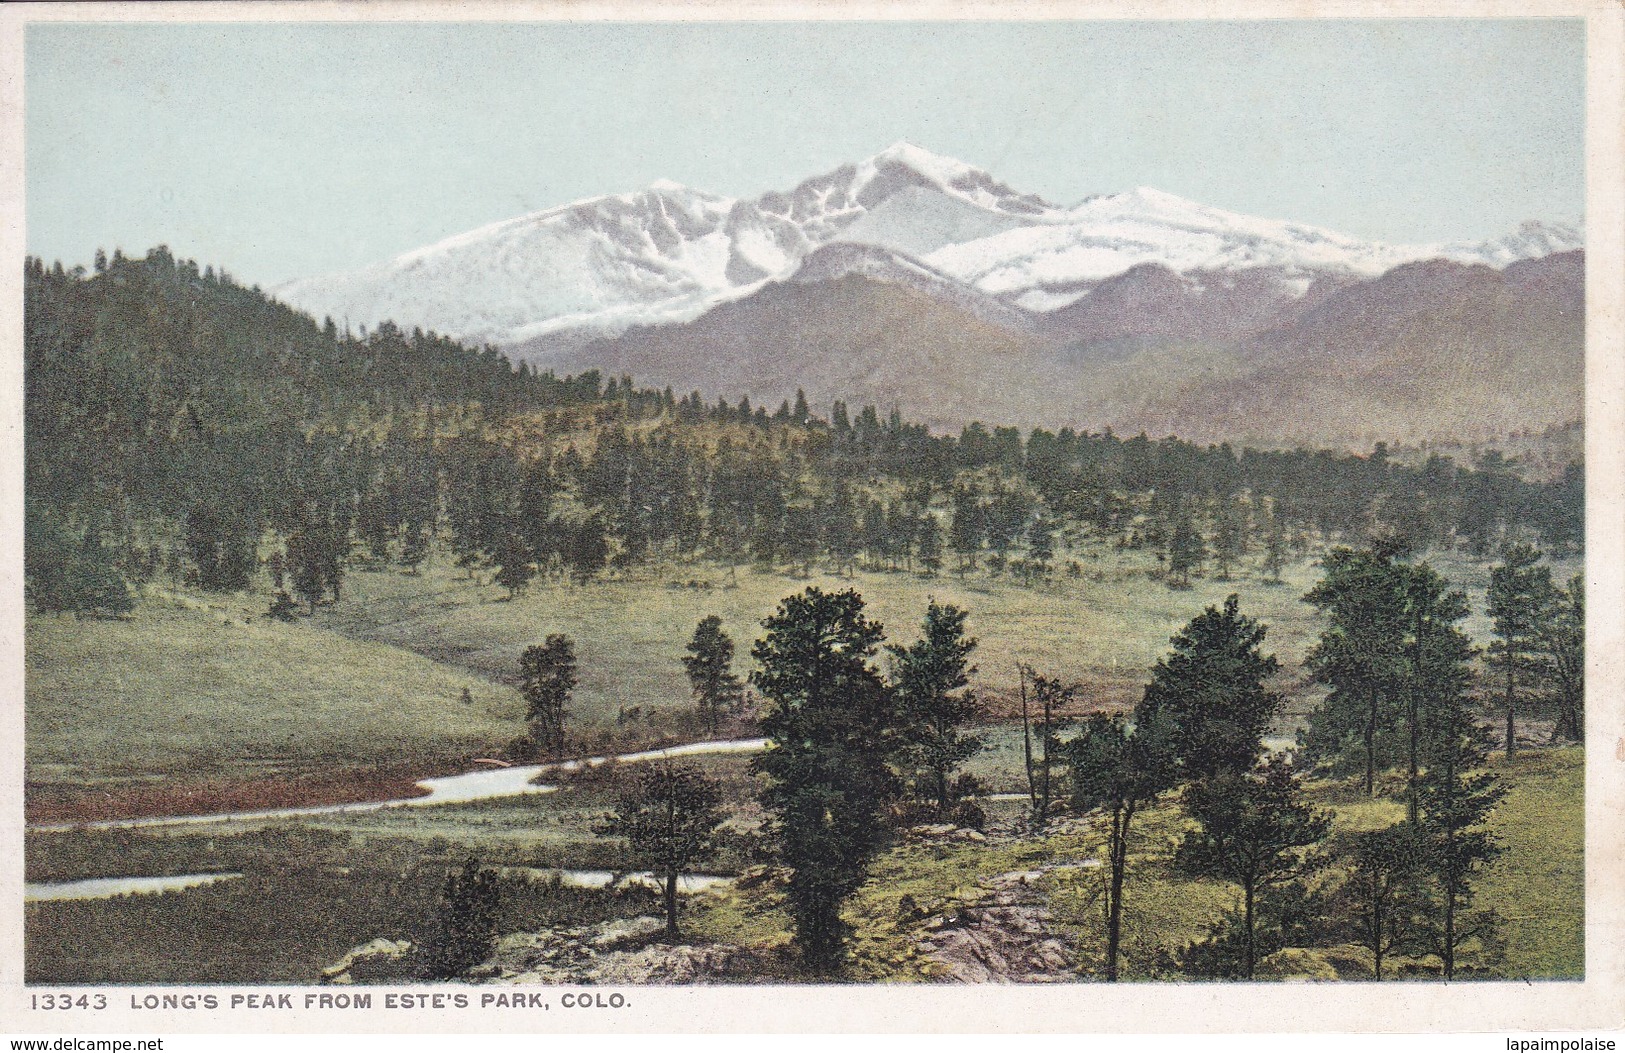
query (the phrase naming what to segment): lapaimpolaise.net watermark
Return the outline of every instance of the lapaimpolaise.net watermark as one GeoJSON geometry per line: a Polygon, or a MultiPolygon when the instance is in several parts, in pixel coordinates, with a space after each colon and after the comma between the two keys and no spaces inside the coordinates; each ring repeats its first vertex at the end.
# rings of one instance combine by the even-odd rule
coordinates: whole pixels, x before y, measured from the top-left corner
{"type": "Polygon", "coordinates": [[[1510,1053],[1610,1053],[1618,1048],[1615,1038],[1519,1038],[1507,1037],[1506,1048],[1510,1053]]]}

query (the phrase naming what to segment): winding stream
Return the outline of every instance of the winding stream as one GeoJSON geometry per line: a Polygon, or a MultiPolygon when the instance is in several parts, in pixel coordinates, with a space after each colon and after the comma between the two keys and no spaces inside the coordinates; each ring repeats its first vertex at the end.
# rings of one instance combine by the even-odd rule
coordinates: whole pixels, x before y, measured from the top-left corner
{"type": "Polygon", "coordinates": [[[131,877],[99,878],[57,882],[27,883],[24,887],[24,902],[38,902],[110,898],[123,895],[152,894],[186,890],[242,878],[242,873],[231,872],[158,877],[131,877]]]}
{"type": "MultiPolygon", "coordinates": [[[[29,903],[71,900],[104,899],[127,895],[155,894],[188,890],[242,878],[240,871],[156,877],[115,877],[24,884],[24,901],[29,903]]],[[[533,879],[557,879],[567,887],[596,889],[641,887],[658,892],[663,887],[654,872],[562,869],[505,866],[496,868],[503,876],[533,879]]],[[[681,874],[678,880],[678,893],[692,894],[730,885],[736,880],[731,876],[708,874],[681,874]]]]}
{"type": "Polygon", "coordinates": [[[30,825],[28,831],[38,833],[59,833],[76,831],[133,829],[230,822],[249,822],[361,812],[400,807],[428,807],[508,797],[558,792],[559,786],[532,782],[540,776],[552,773],[569,773],[609,763],[634,763],[691,756],[758,752],[766,746],[765,738],[707,741],[617,755],[582,758],[559,762],[503,768],[483,768],[452,776],[422,779],[414,784],[429,791],[423,796],[322,806],[310,806],[198,815],[166,816],[30,825]]]}
{"type": "MultiPolygon", "coordinates": [[[[508,866],[496,868],[502,876],[541,879],[558,878],[561,884],[568,887],[601,889],[606,888],[622,889],[636,886],[659,892],[663,887],[660,878],[651,871],[576,870],[508,866]]],[[[725,875],[684,873],[678,876],[678,891],[682,894],[693,894],[713,888],[732,886],[736,878],[725,875]]]]}
{"type": "MultiPolygon", "coordinates": [[[[562,787],[533,781],[544,775],[572,773],[610,763],[635,763],[691,756],[754,753],[766,748],[765,738],[705,741],[657,749],[506,768],[481,768],[456,775],[423,779],[414,783],[428,792],[420,796],[367,802],[194,815],[169,816],[33,825],[26,829],[38,833],[147,828],[230,822],[248,822],[371,811],[402,807],[428,807],[557,792],[562,787]]],[[[119,877],[25,884],[24,902],[96,899],[189,890],[243,877],[239,872],[153,877],[119,877]]],[[[643,886],[659,891],[657,876],[648,872],[503,867],[499,870],[514,877],[557,878],[566,886],[591,888],[643,886]]],[[[722,875],[684,874],[679,879],[679,892],[690,894],[731,884],[734,879],[722,875]]],[[[1293,748],[1294,740],[1281,736],[1265,739],[1266,751],[1281,751],[1293,748]]],[[[983,796],[990,801],[1026,800],[1027,793],[996,793],[983,796]]],[[[1098,866],[1100,861],[1091,859],[1081,865],[1098,866]]]]}
{"type": "MultiPolygon", "coordinates": [[[[29,825],[27,831],[37,833],[150,828],[229,822],[250,822],[364,812],[403,807],[426,807],[557,792],[561,787],[533,781],[546,774],[575,772],[609,763],[634,763],[691,756],[751,753],[765,749],[766,738],[703,741],[650,750],[532,765],[478,769],[451,776],[420,779],[414,784],[428,791],[422,796],[366,802],[193,815],[163,816],[29,825]]],[[[1267,752],[1284,752],[1295,748],[1294,737],[1272,736],[1263,740],[1267,752]]],[[[1019,793],[986,794],[988,800],[1021,800],[1028,795],[1019,793]]]]}

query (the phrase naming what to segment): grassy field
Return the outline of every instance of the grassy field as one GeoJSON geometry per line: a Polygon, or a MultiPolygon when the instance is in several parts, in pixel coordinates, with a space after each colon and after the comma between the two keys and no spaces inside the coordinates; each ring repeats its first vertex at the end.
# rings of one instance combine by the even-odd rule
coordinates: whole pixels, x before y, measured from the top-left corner
{"type": "Polygon", "coordinates": [[[149,595],[126,622],[30,616],[26,642],[26,763],[29,782],[77,784],[140,776],[174,777],[197,773],[250,777],[268,771],[309,770],[325,766],[453,756],[510,739],[521,731],[522,701],[514,690],[398,648],[336,634],[304,620],[289,624],[265,617],[258,601],[243,597],[200,599],[183,595],[149,595]],[[473,703],[459,702],[466,686],[473,703]]]}
{"type": "Polygon", "coordinates": [[[523,704],[514,687],[520,650],[554,631],[570,634],[577,642],[581,681],[571,705],[571,730],[586,750],[698,736],[680,657],[698,619],[715,612],[735,639],[742,673],[761,623],[783,597],[809,586],[859,589],[894,641],[912,641],[930,596],[966,607],[981,643],[979,688],[994,705],[1012,704],[1017,661],[1088,682],[1088,702],[1129,702],[1170,634],[1201,608],[1235,589],[1273,627],[1271,642],[1291,665],[1314,630],[1310,612],[1296,599],[1314,578],[1308,565],[1297,566],[1286,585],[1208,582],[1178,593],[1145,576],[1145,560],[1112,554],[1088,565],[1105,580],[1061,580],[1034,588],[986,577],[929,579],[902,573],[799,577],[740,569],[731,583],[726,569],[708,565],[586,585],[542,584],[512,602],[450,567],[434,565],[420,576],[385,570],[351,572],[342,602],[288,624],[265,616],[268,597],[253,593],[221,596],[151,589],[129,620],[111,621],[29,616],[26,646],[28,780],[37,788],[209,775],[247,779],[271,773],[449,758],[500,750],[523,731],[523,704]]]}
{"type": "Polygon", "coordinates": [[[1507,975],[1541,978],[1570,978],[1580,975],[1584,965],[1585,880],[1584,859],[1584,751],[1574,750],[1523,752],[1509,765],[1501,759],[1493,766],[1511,785],[1511,791],[1492,817],[1491,827],[1504,846],[1504,855],[1487,870],[1480,884],[1481,902],[1502,916],[1507,975]]]}
{"type": "MultiPolygon", "coordinates": [[[[30,783],[71,785],[196,774],[242,778],[277,772],[438,760],[500,750],[523,731],[523,703],[516,691],[519,652],[552,632],[564,632],[576,640],[581,676],[570,711],[570,728],[581,749],[598,750],[699,736],[680,657],[698,619],[716,613],[736,642],[738,668],[748,672],[750,646],[781,599],[808,586],[858,589],[893,642],[912,642],[930,597],[968,609],[970,631],[979,638],[977,688],[996,713],[1014,714],[1018,662],[1082,683],[1085,705],[1131,704],[1171,635],[1204,607],[1238,591],[1245,611],[1270,626],[1266,647],[1281,658],[1290,714],[1302,715],[1319,697],[1298,666],[1321,623],[1300,598],[1318,576],[1312,562],[1297,562],[1276,585],[1247,568],[1230,582],[1198,577],[1192,590],[1172,591],[1154,577],[1151,557],[1094,546],[1073,553],[1084,573],[1032,587],[982,574],[928,578],[906,573],[814,574],[809,578],[700,564],[579,585],[540,583],[515,600],[439,561],[419,575],[357,569],[348,574],[343,601],[288,624],[265,616],[268,597],[255,593],[218,596],[150,588],[132,617],[121,622],[29,616],[27,640],[27,770],[30,783]]],[[[1488,639],[1482,611],[1487,565],[1444,555],[1435,560],[1442,572],[1470,591],[1477,612],[1467,627],[1481,641],[1488,639]]]]}
{"type": "Polygon", "coordinates": [[[564,632],[576,639],[582,674],[574,715],[585,724],[609,724],[624,707],[640,707],[647,713],[690,705],[680,657],[697,621],[716,613],[738,646],[738,661],[748,663],[749,646],[782,598],[812,585],[828,590],[855,588],[894,642],[912,642],[930,597],[968,609],[971,631],[979,637],[980,688],[992,698],[1008,700],[1015,692],[1017,661],[1087,683],[1100,701],[1127,700],[1175,631],[1205,606],[1239,590],[1248,608],[1274,627],[1270,643],[1294,666],[1315,630],[1312,611],[1297,600],[1315,578],[1313,567],[1301,563],[1279,587],[1250,578],[1229,582],[1199,580],[1191,591],[1174,591],[1147,576],[1147,556],[1103,551],[1083,560],[1086,576],[1033,587],[978,574],[963,582],[951,574],[928,578],[906,573],[858,573],[850,578],[814,572],[809,578],[701,565],[578,586],[546,583],[509,602],[499,588],[477,586],[453,568],[435,567],[420,577],[386,573],[355,575],[346,603],[318,615],[323,626],[350,637],[385,643],[501,679],[515,675],[520,650],[551,632],[564,632]]]}
{"type": "MultiPolygon", "coordinates": [[[[1298,664],[1321,624],[1300,598],[1318,574],[1308,561],[1288,568],[1285,584],[1266,583],[1249,570],[1230,583],[1201,578],[1190,591],[1168,590],[1144,553],[1074,552],[1085,572],[1030,588],[1003,578],[860,573],[849,579],[687,565],[580,585],[539,584],[515,601],[451,568],[432,564],[424,574],[356,570],[347,577],[344,601],[287,624],[264,616],[268,597],[150,589],[127,621],[29,616],[26,648],[28,800],[104,792],[113,811],[136,790],[174,791],[207,779],[250,788],[325,772],[339,784],[368,770],[405,780],[501,749],[523,731],[523,703],[514,687],[519,650],[555,631],[575,637],[582,670],[570,717],[577,744],[590,751],[698,736],[680,657],[697,620],[715,612],[736,642],[741,673],[761,623],[783,597],[809,586],[858,589],[894,642],[912,642],[929,597],[965,607],[980,645],[976,686],[996,716],[1014,713],[1017,662],[1081,682],[1086,706],[1132,703],[1173,631],[1233,590],[1270,629],[1265,648],[1280,655],[1289,707],[1278,732],[1290,733],[1318,696],[1298,664]]],[[[309,819],[285,831],[226,826],[190,831],[29,836],[29,880],[242,869],[245,879],[192,892],[112,901],[32,904],[27,909],[29,978],[34,982],[304,980],[355,943],[420,927],[447,868],[471,853],[492,864],[619,869],[627,861],[591,829],[614,801],[616,772],[598,773],[545,797],[309,819]]],[[[1575,977],[1583,967],[1583,768],[1579,751],[1531,751],[1503,771],[1513,789],[1493,820],[1508,852],[1481,877],[1481,903],[1504,917],[1504,976],[1575,977]]],[[[1089,834],[1064,834],[1000,845],[900,846],[876,862],[873,881],[854,898],[854,979],[927,979],[896,903],[967,894],[981,876],[1084,859],[1099,852],[1089,834]]],[[[1234,889],[1173,874],[1165,856],[1181,820],[1167,808],[1147,816],[1127,907],[1126,970],[1142,978],[1234,903],[1234,889]]],[[[788,939],[785,919],[768,892],[746,889],[696,900],[690,927],[697,937],[778,948],[788,939]]],[[[1062,868],[1045,879],[1051,909],[1091,962],[1099,957],[1098,870],[1062,868]]],[[[734,870],[758,859],[750,834],[760,823],[746,757],[701,759],[735,806],[728,848],[712,869],[734,870]]],[[[988,746],[969,766],[995,792],[1022,789],[1020,727],[1003,720],[979,729],[988,746]]],[[[515,889],[511,917],[539,925],[642,909],[643,904],[569,894],[567,902],[515,889]]],[[[1382,827],[1399,817],[1400,807],[1323,784],[1314,791],[1344,831],[1382,827]]],[[[1488,642],[1482,602],[1489,566],[1450,556],[1433,561],[1474,603],[1468,631],[1488,642]]],[[[995,822],[1014,822],[1020,803],[990,804],[995,822]]]]}

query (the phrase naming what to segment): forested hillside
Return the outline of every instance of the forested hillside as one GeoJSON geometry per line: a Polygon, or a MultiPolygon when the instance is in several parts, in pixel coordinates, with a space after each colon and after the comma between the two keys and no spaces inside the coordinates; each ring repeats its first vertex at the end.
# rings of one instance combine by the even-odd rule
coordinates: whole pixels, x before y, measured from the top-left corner
{"type": "Polygon", "coordinates": [[[1467,466],[1437,455],[1409,465],[1390,459],[1381,443],[1367,457],[1312,450],[1266,451],[1082,431],[968,426],[955,436],[836,401],[825,420],[798,395],[776,409],[645,389],[590,372],[564,380],[422,331],[339,332],[159,247],[140,259],[99,257],[93,274],[26,262],[27,474],[30,595],[38,608],[119,611],[132,601],[122,586],[165,573],[206,589],[237,590],[263,568],[288,595],[312,606],[340,593],[345,565],[355,560],[416,566],[438,545],[517,592],[537,573],[585,577],[647,561],[697,558],[772,566],[1007,572],[1029,580],[1080,570],[1057,557],[1067,538],[1093,536],[1164,557],[1173,582],[1211,556],[1220,572],[1248,547],[1284,552],[1310,533],[1349,541],[1388,536],[1406,548],[1458,544],[1482,555],[1507,531],[1532,533],[1553,549],[1581,544],[1583,472],[1573,464],[1560,480],[1530,481],[1494,450],[1467,466]]]}

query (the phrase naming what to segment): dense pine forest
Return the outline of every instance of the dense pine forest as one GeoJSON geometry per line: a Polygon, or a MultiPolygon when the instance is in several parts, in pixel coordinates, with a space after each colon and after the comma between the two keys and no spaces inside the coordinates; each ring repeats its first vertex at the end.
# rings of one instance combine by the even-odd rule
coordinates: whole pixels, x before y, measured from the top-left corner
{"type": "Polygon", "coordinates": [[[258,573],[270,576],[282,616],[340,597],[345,569],[355,564],[417,566],[437,552],[517,593],[538,575],[582,580],[648,563],[703,559],[735,565],[1001,575],[1029,583],[1087,571],[1067,553],[1083,537],[1154,552],[1172,588],[1203,572],[1224,578],[1246,553],[1275,569],[1314,539],[1359,545],[1378,540],[1403,553],[1444,545],[1484,557],[1505,539],[1530,538],[1555,553],[1579,548],[1583,537],[1583,469],[1575,463],[1558,478],[1529,478],[1493,449],[1465,465],[1438,454],[1406,464],[1380,444],[1364,455],[1326,450],[1258,450],[1107,433],[968,425],[957,435],[934,434],[897,413],[836,403],[820,417],[799,393],[776,408],[636,387],[631,378],[558,377],[437,335],[383,325],[356,333],[314,320],[160,246],[141,259],[98,254],[93,273],[26,261],[27,590],[36,610],[120,614],[136,602],[131,587],[162,575],[207,590],[240,590],[258,573]]]}

